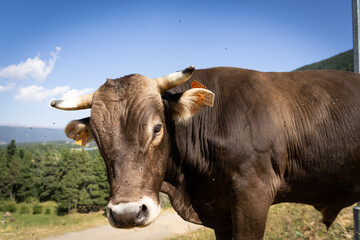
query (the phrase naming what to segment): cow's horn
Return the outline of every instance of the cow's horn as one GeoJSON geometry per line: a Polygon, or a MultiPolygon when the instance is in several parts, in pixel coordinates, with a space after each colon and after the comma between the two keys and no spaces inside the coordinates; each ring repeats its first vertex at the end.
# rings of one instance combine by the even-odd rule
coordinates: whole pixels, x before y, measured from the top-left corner
{"type": "Polygon", "coordinates": [[[55,100],[51,101],[50,105],[55,108],[63,110],[75,110],[86,109],[91,108],[92,104],[93,93],[89,93],[91,94],[84,95],[77,97],[67,99],[63,100],[55,100]]]}
{"type": "Polygon", "coordinates": [[[181,71],[175,72],[159,78],[154,79],[158,82],[157,83],[159,88],[160,93],[163,93],[170,89],[180,85],[184,83],[191,78],[192,75],[195,69],[195,67],[194,66],[190,66],[185,69],[181,71]]]}

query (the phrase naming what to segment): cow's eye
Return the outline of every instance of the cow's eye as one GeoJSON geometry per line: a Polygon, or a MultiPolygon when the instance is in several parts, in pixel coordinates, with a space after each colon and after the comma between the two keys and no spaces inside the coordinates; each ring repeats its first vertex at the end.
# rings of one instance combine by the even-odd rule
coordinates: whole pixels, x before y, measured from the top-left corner
{"type": "Polygon", "coordinates": [[[161,132],[162,128],[162,124],[157,124],[154,128],[154,134],[159,134],[161,132]]]}

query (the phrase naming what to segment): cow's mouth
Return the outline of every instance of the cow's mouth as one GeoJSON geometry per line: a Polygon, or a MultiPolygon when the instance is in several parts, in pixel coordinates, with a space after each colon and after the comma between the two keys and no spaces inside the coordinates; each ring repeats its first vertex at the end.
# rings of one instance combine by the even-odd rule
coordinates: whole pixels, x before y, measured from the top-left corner
{"type": "Polygon", "coordinates": [[[109,202],[107,210],[107,216],[110,223],[113,227],[118,228],[124,228],[143,227],[148,225],[157,219],[160,213],[161,209],[160,205],[155,203],[151,198],[147,197],[143,197],[139,202],[133,202],[121,203],[114,205],[110,202],[109,202]]]}

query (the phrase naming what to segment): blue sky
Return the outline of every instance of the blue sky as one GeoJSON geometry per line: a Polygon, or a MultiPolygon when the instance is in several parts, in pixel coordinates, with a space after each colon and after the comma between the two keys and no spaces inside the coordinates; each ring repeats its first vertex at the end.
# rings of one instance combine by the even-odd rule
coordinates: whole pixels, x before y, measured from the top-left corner
{"type": "Polygon", "coordinates": [[[352,48],[352,21],[351,0],[270,0],[174,1],[153,1],[65,0],[0,0],[0,125],[17,125],[51,127],[64,127],[70,120],[89,116],[89,110],[64,112],[49,107],[49,100],[88,93],[95,90],[108,78],[115,78],[134,73],[138,73],[152,77],[158,77],[194,64],[198,69],[219,66],[229,66],[247,68],[262,71],[290,71],[301,66],[327,58],[352,48]]]}

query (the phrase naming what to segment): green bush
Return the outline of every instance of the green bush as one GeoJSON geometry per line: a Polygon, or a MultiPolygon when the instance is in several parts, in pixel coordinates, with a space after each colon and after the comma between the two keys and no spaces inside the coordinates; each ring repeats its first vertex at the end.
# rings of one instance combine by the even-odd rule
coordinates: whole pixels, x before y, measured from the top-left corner
{"type": "Polygon", "coordinates": [[[43,207],[41,205],[37,204],[33,205],[33,214],[41,214],[42,212],[43,207]]]}
{"type": "Polygon", "coordinates": [[[45,213],[47,215],[51,214],[51,212],[50,208],[46,208],[45,213]]]}
{"type": "Polygon", "coordinates": [[[63,216],[68,214],[68,206],[65,204],[58,203],[58,205],[56,211],[57,215],[59,216],[63,216]]]}
{"type": "Polygon", "coordinates": [[[30,211],[29,207],[25,206],[21,206],[20,210],[20,214],[29,214],[30,212],[30,211]]]}
{"type": "Polygon", "coordinates": [[[160,204],[163,209],[171,208],[172,207],[170,201],[169,197],[165,194],[164,193],[161,193],[159,194],[160,204]]]}
{"type": "Polygon", "coordinates": [[[9,202],[5,203],[3,210],[4,212],[8,212],[15,213],[17,209],[16,208],[16,204],[13,202],[9,202]]]}

